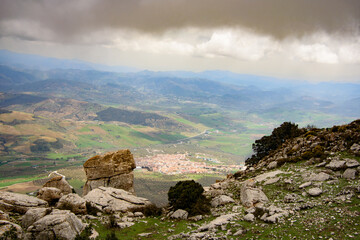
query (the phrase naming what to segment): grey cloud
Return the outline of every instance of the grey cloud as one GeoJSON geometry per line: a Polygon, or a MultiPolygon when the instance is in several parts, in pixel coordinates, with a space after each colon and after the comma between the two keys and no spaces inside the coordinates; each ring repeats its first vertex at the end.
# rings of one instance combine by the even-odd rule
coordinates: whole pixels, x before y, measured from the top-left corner
{"type": "Polygon", "coordinates": [[[350,35],[359,34],[360,30],[360,0],[354,0],[79,0],[75,1],[69,0],[55,0],[51,1],[43,0],[1,0],[0,5],[0,22],[15,20],[38,22],[41,26],[55,33],[56,39],[71,40],[80,36],[104,29],[132,29],[155,34],[159,34],[170,29],[186,27],[212,28],[223,27],[238,27],[252,30],[258,33],[272,36],[278,39],[283,39],[290,36],[299,37],[318,31],[350,35]]]}

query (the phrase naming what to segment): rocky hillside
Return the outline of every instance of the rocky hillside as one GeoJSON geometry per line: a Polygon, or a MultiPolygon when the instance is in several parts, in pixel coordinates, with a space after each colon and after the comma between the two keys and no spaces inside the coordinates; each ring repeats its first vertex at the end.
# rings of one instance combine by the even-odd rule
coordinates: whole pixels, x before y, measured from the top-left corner
{"type": "Polygon", "coordinates": [[[0,192],[0,237],[9,236],[10,232],[29,239],[34,239],[42,236],[46,239],[62,238],[73,239],[79,234],[86,240],[91,233],[101,239],[253,239],[360,239],[360,182],[359,178],[360,166],[360,119],[347,125],[334,127],[329,129],[309,129],[299,136],[287,139],[278,149],[272,151],[249,169],[235,173],[205,189],[203,194],[211,204],[209,214],[195,215],[182,209],[174,211],[170,208],[160,210],[144,198],[140,198],[129,192],[104,185],[95,188],[83,197],[64,191],[65,178],[57,176],[52,181],[58,182],[57,185],[48,185],[39,191],[37,198],[19,194],[0,192]],[[66,235],[62,234],[61,228],[66,229],[66,235]]]}

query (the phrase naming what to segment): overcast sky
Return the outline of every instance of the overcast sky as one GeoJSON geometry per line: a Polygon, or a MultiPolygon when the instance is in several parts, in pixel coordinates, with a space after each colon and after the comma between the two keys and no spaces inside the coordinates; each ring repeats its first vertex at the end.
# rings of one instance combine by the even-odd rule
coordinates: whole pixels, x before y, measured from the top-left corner
{"type": "Polygon", "coordinates": [[[317,81],[345,81],[360,82],[360,0],[21,0],[0,0],[0,48],[18,52],[29,53],[61,58],[72,58],[111,65],[121,65],[134,66],[141,69],[158,70],[189,70],[198,71],[214,69],[227,70],[241,73],[263,75],[317,81]]]}

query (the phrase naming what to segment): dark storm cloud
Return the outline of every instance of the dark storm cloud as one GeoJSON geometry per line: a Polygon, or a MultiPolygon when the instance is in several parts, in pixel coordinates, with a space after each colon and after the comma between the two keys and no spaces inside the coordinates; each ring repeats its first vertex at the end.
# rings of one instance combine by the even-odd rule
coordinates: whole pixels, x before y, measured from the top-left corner
{"type": "MultiPolygon", "coordinates": [[[[318,31],[324,31],[328,33],[351,34],[359,34],[360,22],[360,0],[78,0],[74,1],[68,0],[1,0],[0,7],[1,35],[21,35],[24,31],[24,37],[31,38],[35,36],[27,36],[31,30],[27,27],[21,31],[21,23],[34,24],[38,27],[54,33],[53,37],[65,39],[70,39],[103,29],[132,29],[156,34],[173,28],[192,27],[206,28],[227,27],[240,27],[245,28],[280,39],[290,36],[298,37],[318,31]],[[7,24],[15,22],[19,23],[15,27],[19,28],[16,33],[12,33],[10,27],[4,28],[7,24]]],[[[42,39],[41,32],[38,37],[42,39]]]]}

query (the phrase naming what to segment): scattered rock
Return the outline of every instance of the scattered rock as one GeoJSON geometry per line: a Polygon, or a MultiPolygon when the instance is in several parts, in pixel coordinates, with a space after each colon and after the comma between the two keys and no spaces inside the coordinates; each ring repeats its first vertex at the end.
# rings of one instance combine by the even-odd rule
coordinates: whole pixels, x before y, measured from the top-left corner
{"type": "Polygon", "coordinates": [[[234,203],[235,202],[234,199],[226,195],[221,195],[217,197],[216,197],[211,201],[211,205],[212,207],[216,207],[230,203],[234,203]]]}
{"type": "Polygon", "coordinates": [[[65,210],[60,210],[54,209],[51,213],[43,217],[35,222],[29,227],[28,227],[25,239],[75,239],[76,235],[81,233],[84,230],[85,226],[79,218],[69,211],[65,210]]]}
{"type": "Polygon", "coordinates": [[[273,169],[277,167],[277,162],[275,161],[273,161],[269,163],[267,167],[269,169],[273,169]]]}
{"type": "Polygon", "coordinates": [[[314,166],[316,167],[325,167],[327,163],[326,161],[320,163],[316,165],[314,166]]]}
{"type": "Polygon", "coordinates": [[[360,154],[360,144],[354,143],[351,147],[350,149],[353,153],[358,154],[360,154]]]}
{"type": "Polygon", "coordinates": [[[242,229],[240,229],[232,235],[237,236],[239,236],[243,234],[244,232],[244,230],[242,229]]]}
{"type": "Polygon", "coordinates": [[[133,212],[140,211],[147,206],[152,204],[148,199],[135,196],[134,194],[121,189],[118,189],[110,187],[99,187],[89,192],[84,198],[86,200],[96,205],[102,211],[107,213],[120,212],[127,212],[131,211],[133,212]]]}
{"type": "Polygon", "coordinates": [[[203,216],[201,215],[197,215],[195,216],[187,218],[192,221],[196,221],[195,222],[199,221],[203,219],[203,216]]]}
{"type": "Polygon", "coordinates": [[[135,212],[134,215],[134,217],[144,217],[144,214],[141,212],[135,212]]]}
{"type": "Polygon", "coordinates": [[[330,179],[330,175],[326,173],[322,172],[321,172],[317,174],[313,173],[310,173],[312,174],[308,177],[305,177],[304,180],[309,181],[326,181],[330,179]]]}
{"type": "Polygon", "coordinates": [[[305,188],[312,185],[312,182],[306,182],[302,184],[299,186],[300,189],[305,188]]]}
{"type": "Polygon", "coordinates": [[[12,239],[14,238],[8,238],[4,236],[6,232],[10,231],[13,227],[15,230],[17,239],[23,239],[23,232],[22,228],[18,225],[9,221],[4,220],[0,220],[0,239],[5,239],[3,240],[12,239]]]}
{"type": "Polygon", "coordinates": [[[360,166],[360,164],[357,160],[353,159],[350,159],[348,158],[343,160],[347,161],[346,162],[346,167],[351,168],[355,168],[359,166],[360,166]]]}
{"type": "Polygon", "coordinates": [[[56,206],[59,209],[65,210],[69,210],[74,213],[77,214],[86,214],[87,212],[86,204],[86,200],[78,195],[73,193],[70,194],[62,196],[56,206]]]}
{"type": "Polygon", "coordinates": [[[61,176],[55,176],[46,182],[43,186],[44,187],[48,187],[60,189],[63,194],[75,193],[73,188],[65,179],[65,177],[61,176]]]}
{"type": "Polygon", "coordinates": [[[177,210],[169,216],[171,217],[170,218],[182,220],[180,219],[187,219],[188,215],[188,212],[184,210],[180,209],[177,210]]]}
{"type": "Polygon", "coordinates": [[[271,178],[265,181],[264,184],[264,185],[268,185],[276,183],[280,180],[280,177],[275,177],[277,178],[271,178]]]}
{"type": "Polygon", "coordinates": [[[101,187],[111,187],[125,190],[126,191],[134,192],[133,185],[133,179],[134,177],[132,171],[136,167],[135,162],[133,156],[129,150],[118,150],[120,151],[107,153],[102,156],[95,156],[91,158],[84,163],[84,168],[87,178],[87,180],[83,190],[83,194],[85,195],[92,190],[101,187]]]}
{"type": "Polygon", "coordinates": [[[44,207],[48,207],[48,203],[45,201],[40,199],[22,194],[7,192],[0,191],[0,210],[2,210],[6,212],[15,212],[23,214],[27,212],[29,209],[33,208],[44,207]]]}
{"type": "Polygon", "coordinates": [[[122,229],[125,228],[126,228],[130,227],[136,224],[133,222],[119,222],[121,223],[117,223],[118,227],[122,229]]]}
{"type": "Polygon", "coordinates": [[[348,170],[347,168],[343,174],[343,178],[348,179],[354,179],[356,178],[357,170],[355,169],[348,168],[348,170]]]}
{"type": "Polygon", "coordinates": [[[197,230],[200,231],[205,231],[216,228],[222,225],[224,225],[228,223],[240,214],[238,213],[234,213],[232,214],[222,215],[218,217],[209,223],[202,226],[197,230]]]}
{"type": "Polygon", "coordinates": [[[138,236],[143,237],[148,237],[154,233],[141,233],[139,234],[138,235],[138,236]]]}
{"type": "Polygon", "coordinates": [[[246,181],[245,181],[242,186],[240,192],[241,200],[242,204],[246,207],[251,207],[258,203],[265,203],[269,201],[267,197],[264,192],[259,189],[254,187],[255,183],[254,180],[250,179],[246,181]]]}
{"type": "Polygon", "coordinates": [[[63,195],[60,189],[52,187],[42,187],[38,192],[37,198],[44,200],[48,202],[50,206],[55,204],[62,196],[63,195]]]}
{"type": "Polygon", "coordinates": [[[251,213],[249,213],[242,218],[246,221],[252,222],[255,221],[255,216],[251,213]]]}
{"type": "Polygon", "coordinates": [[[322,194],[322,190],[320,188],[316,187],[317,188],[312,188],[308,190],[308,194],[311,196],[320,196],[318,195],[322,194]]]}
{"type": "Polygon", "coordinates": [[[334,160],[330,160],[332,161],[324,167],[334,170],[338,170],[342,169],[346,167],[345,164],[346,162],[342,160],[332,159],[334,160]]]}
{"type": "Polygon", "coordinates": [[[298,195],[294,193],[289,193],[291,194],[287,194],[284,198],[284,202],[287,203],[294,203],[299,201],[299,197],[298,195]]]}
{"type": "Polygon", "coordinates": [[[255,181],[259,182],[263,181],[268,178],[272,178],[279,174],[286,173],[280,170],[274,170],[276,171],[267,172],[259,175],[255,177],[255,181]]]}

